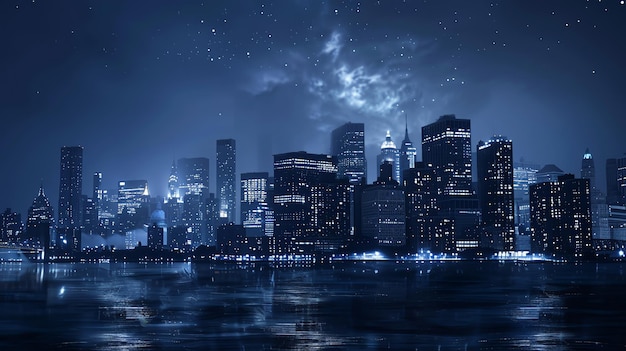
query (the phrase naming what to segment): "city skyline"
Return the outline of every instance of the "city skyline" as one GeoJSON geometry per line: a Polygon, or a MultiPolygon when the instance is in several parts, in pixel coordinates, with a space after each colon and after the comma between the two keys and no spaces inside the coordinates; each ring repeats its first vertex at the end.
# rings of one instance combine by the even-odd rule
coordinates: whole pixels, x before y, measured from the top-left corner
{"type": "MultiPolygon", "coordinates": [[[[383,4],[354,2],[278,4],[183,3],[151,2],[151,9],[120,2],[71,2],[63,4],[19,2],[2,4],[3,40],[8,48],[2,62],[7,78],[3,86],[0,108],[5,123],[2,162],[14,166],[14,172],[3,172],[0,199],[1,208],[11,207],[24,215],[42,184],[54,208],[57,203],[59,148],[78,145],[84,148],[82,194],[89,194],[91,174],[102,171],[102,189],[115,189],[118,180],[147,179],[152,194],[166,196],[171,162],[182,157],[208,157],[211,163],[210,191],[215,193],[215,139],[234,138],[238,145],[237,173],[271,171],[272,155],[288,152],[330,153],[330,132],[347,122],[364,123],[369,184],[377,177],[375,157],[388,129],[396,146],[401,144],[407,117],[409,137],[417,147],[422,127],[449,113],[472,121],[472,147],[495,134],[508,135],[515,144],[514,162],[522,158],[539,165],[554,163],[566,172],[580,176],[580,158],[588,147],[596,162],[596,187],[605,190],[604,163],[607,158],[619,158],[626,149],[621,133],[626,130],[625,105],[620,97],[626,72],[622,66],[626,52],[619,33],[624,32],[626,7],[619,1],[562,1],[529,4],[520,2],[467,4],[451,1],[444,4],[387,2],[383,4]]],[[[423,160],[419,146],[417,160],[423,160]]]]}

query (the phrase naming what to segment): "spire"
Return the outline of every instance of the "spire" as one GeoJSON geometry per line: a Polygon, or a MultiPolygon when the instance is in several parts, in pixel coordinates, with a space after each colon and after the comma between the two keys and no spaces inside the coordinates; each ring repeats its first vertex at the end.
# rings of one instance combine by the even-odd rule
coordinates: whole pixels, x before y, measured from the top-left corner
{"type": "Polygon", "coordinates": [[[585,155],[584,153],[583,159],[587,160],[592,159],[592,156],[589,149],[590,148],[586,148],[585,155]]]}
{"type": "Polygon", "coordinates": [[[406,112],[405,115],[405,141],[408,140],[409,140],[408,131],[408,118],[406,112]]]}
{"type": "Polygon", "coordinates": [[[45,196],[45,195],[43,187],[43,181],[41,181],[38,193],[38,196],[45,196]]]}

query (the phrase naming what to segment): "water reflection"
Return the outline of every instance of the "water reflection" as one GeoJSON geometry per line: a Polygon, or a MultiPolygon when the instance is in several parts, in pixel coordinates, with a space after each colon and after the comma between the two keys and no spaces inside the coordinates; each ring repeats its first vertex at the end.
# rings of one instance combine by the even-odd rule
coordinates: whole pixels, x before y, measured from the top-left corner
{"type": "Polygon", "coordinates": [[[537,263],[461,262],[397,264],[382,262],[352,262],[320,267],[276,267],[260,264],[241,265],[172,263],[168,264],[64,264],[36,265],[0,264],[0,348],[7,349],[54,346],[65,349],[133,350],[138,349],[290,349],[294,350],[363,349],[490,350],[509,349],[538,350],[611,349],[624,347],[626,343],[621,330],[626,323],[625,281],[622,264],[593,264],[573,265],[537,263]]]}

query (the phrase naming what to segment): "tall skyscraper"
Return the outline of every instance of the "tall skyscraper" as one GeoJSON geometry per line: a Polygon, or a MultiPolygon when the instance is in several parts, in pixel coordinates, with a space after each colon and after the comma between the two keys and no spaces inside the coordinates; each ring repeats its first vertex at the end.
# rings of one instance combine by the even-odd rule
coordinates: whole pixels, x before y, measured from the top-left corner
{"type": "Polygon", "coordinates": [[[601,250],[610,246],[610,242],[611,236],[608,219],[609,215],[609,211],[605,195],[595,186],[595,166],[593,157],[588,148],[587,148],[582,158],[581,171],[581,179],[589,179],[590,187],[591,215],[592,221],[592,238],[594,242],[594,248],[601,250]]]}
{"type": "Polygon", "coordinates": [[[338,167],[338,178],[347,178],[353,184],[360,183],[362,179],[367,177],[367,167],[365,155],[364,123],[347,123],[332,131],[331,138],[331,154],[337,157],[338,167]]]}
{"type": "Polygon", "coordinates": [[[219,204],[219,214],[220,218],[227,218],[228,222],[236,222],[236,144],[234,139],[224,139],[216,141],[217,182],[217,192],[219,204]]]}
{"type": "Polygon", "coordinates": [[[147,222],[149,218],[149,195],[148,184],[146,180],[127,180],[118,182],[117,212],[119,222],[121,229],[126,231],[143,227],[147,222]]]}
{"type": "Polygon", "coordinates": [[[578,258],[587,257],[593,253],[592,244],[592,235],[589,179],[575,179],[572,174],[559,176],[556,182],[543,182],[532,185],[530,189],[531,229],[531,243],[533,252],[560,257],[578,258]]]}
{"type": "Polygon", "coordinates": [[[312,190],[314,185],[334,182],[337,175],[337,158],[329,155],[317,154],[312,154],[304,152],[293,152],[274,155],[274,195],[273,199],[275,215],[275,229],[276,245],[274,253],[279,255],[286,254],[311,254],[315,249],[315,240],[318,236],[317,229],[314,224],[312,190]]]}
{"type": "Polygon", "coordinates": [[[612,204],[626,206],[626,157],[607,159],[606,164],[607,195],[607,203],[612,204]]]}
{"type": "MultiPolygon", "coordinates": [[[[515,222],[519,235],[525,235],[530,234],[530,214],[529,191],[530,185],[537,183],[537,177],[536,175],[540,167],[537,165],[526,163],[523,160],[518,163],[514,163],[513,176],[514,201],[515,209],[515,222]]],[[[525,249],[530,250],[530,246],[525,249]]]]}
{"type": "Polygon", "coordinates": [[[41,186],[37,196],[34,200],[28,211],[28,216],[26,226],[25,236],[26,242],[34,246],[46,249],[50,247],[50,235],[54,223],[53,210],[49,201],[43,190],[43,186],[41,186]]]}
{"type": "Polygon", "coordinates": [[[493,248],[497,250],[514,251],[515,247],[514,195],[513,174],[513,152],[512,141],[503,136],[495,136],[487,142],[480,141],[477,148],[478,196],[481,210],[483,230],[482,246],[493,248]]]}
{"type": "MultiPolygon", "coordinates": [[[[174,160],[172,163],[170,175],[168,179],[168,193],[167,198],[168,200],[173,199],[179,199],[180,197],[179,188],[178,173],[176,163],[174,160]]],[[[207,166],[207,170],[208,172],[208,168],[207,166]]],[[[208,184],[208,179],[207,182],[208,184]]]]}
{"type": "Polygon", "coordinates": [[[435,239],[434,230],[434,219],[437,212],[435,177],[434,171],[432,167],[421,162],[416,162],[414,168],[409,168],[403,172],[403,184],[405,192],[406,225],[407,247],[411,253],[415,253],[421,250],[429,250],[433,248],[435,239]]]}
{"type": "Polygon", "coordinates": [[[400,179],[397,179],[401,184],[404,176],[403,172],[408,169],[415,167],[416,158],[417,154],[417,150],[412,143],[409,138],[408,129],[408,122],[405,118],[405,136],[400,149],[400,163],[399,161],[400,169],[400,179]]]}
{"type": "Polygon", "coordinates": [[[266,213],[269,209],[268,198],[268,180],[269,176],[267,172],[257,172],[253,173],[241,173],[241,206],[240,210],[241,216],[241,221],[247,236],[258,236],[265,235],[265,221],[266,213]]]}
{"type": "Polygon", "coordinates": [[[422,127],[422,151],[423,163],[432,164],[438,179],[437,191],[438,195],[449,196],[473,196],[472,186],[471,135],[470,119],[459,119],[454,115],[444,115],[435,122],[422,127]]]}
{"type": "Polygon", "coordinates": [[[472,188],[472,171],[471,130],[470,119],[459,119],[454,115],[444,115],[434,122],[422,128],[422,154],[424,163],[432,165],[435,175],[436,196],[438,209],[435,226],[435,251],[443,252],[458,251],[478,246],[479,238],[478,232],[479,210],[478,201],[472,188]]]}
{"type": "MultiPolygon", "coordinates": [[[[377,163],[380,172],[380,165],[386,161],[392,164],[392,174],[393,178],[396,182],[400,182],[400,152],[391,138],[390,131],[387,132],[385,139],[381,146],[381,151],[377,158],[377,163]]],[[[380,173],[377,175],[380,176],[380,173]]]]}
{"type": "Polygon", "coordinates": [[[189,194],[208,196],[209,186],[209,158],[198,157],[196,158],[183,158],[179,159],[177,164],[178,184],[183,196],[189,194]]]}
{"type": "Polygon", "coordinates": [[[61,147],[60,170],[59,201],[59,206],[57,238],[57,246],[67,248],[69,248],[74,251],[80,251],[81,247],[81,231],[80,227],[82,223],[82,193],[83,159],[83,147],[79,146],[61,147]]]}

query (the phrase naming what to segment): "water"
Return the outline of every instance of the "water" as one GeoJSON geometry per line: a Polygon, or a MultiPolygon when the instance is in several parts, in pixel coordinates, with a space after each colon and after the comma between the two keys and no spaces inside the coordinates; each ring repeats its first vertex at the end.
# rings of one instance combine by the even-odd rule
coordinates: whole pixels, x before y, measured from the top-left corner
{"type": "Polygon", "coordinates": [[[291,267],[273,268],[266,265],[192,264],[52,264],[48,265],[0,264],[0,349],[141,350],[155,349],[218,350],[382,350],[610,350],[626,348],[626,288],[625,265],[620,263],[583,264],[462,262],[396,264],[390,262],[360,262],[318,267],[291,267]]]}

